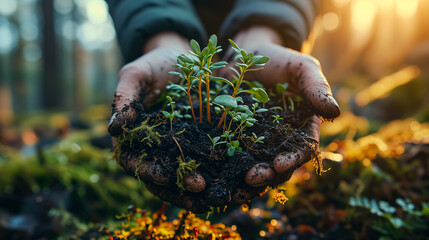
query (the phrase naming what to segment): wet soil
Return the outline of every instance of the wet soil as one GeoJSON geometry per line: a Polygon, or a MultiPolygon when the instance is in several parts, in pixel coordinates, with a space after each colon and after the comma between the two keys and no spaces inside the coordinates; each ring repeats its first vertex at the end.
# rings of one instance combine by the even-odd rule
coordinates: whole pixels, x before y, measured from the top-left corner
{"type": "MultiPolygon", "coordinates": [[[[248,170],[257,163],[265,163],[271,166],[276,155],[282,152],[290,152],[305,148],[310,149],[306,140],[305,126],[309,118],[313,116],[313,109],[306,103],[302,101],[294,111],[286,111],[272,110],[254,115],[257,120],[254,126],[245,129],[246,136],[251,136],[252,132],[258,136],[265,136],[264,143],[255,143],[251,149],[252,141],[243,137],[239,143],[243,150],[231,157],[227,155],[225,144],[217,146],[213,152],[212,144],[207,135],[214,137],[222,135],[222,127],[216,127],[222,115],[211,112],[212,121],[207,123],[205,111],[203,115],[203,123],[199,123],[198,115],[195,124],[192,119],[175,119],[172,132],[170,128],[170,122],[161,112],[159,106],[143,109],[143,103],[134,103],[133,107],[137,109],[138,117],[134,123],[127,125],[127,129],[132,129],[139,126],[142,122],[147,120],[149,125],[159,125],[154,128],[160,135],[161,144],[152,143],[152,147],[134,140],[132,144],[125,144],[121,145],[122,161],[121,165],[132,166],[125,169],[132,175],[136,175],[143,162],[160,166],[150,171],[157,171],[153,174],[168,179],[167,183],[161,184],[162,186],[151,184],[151,179],[147,179],[143,176],[142,180],[146,182],[148,188],[162,199],[184,208],[190,208],[195,212],[203,212],[209,210],[209,206],[221,206],[231,204],[231,196],[236,195],[239,188],[251,192],[261,192],[265,188],[254,188],[246,184],[245,177],[248,170]],[[178,143],[187,161],[195,160],[200,164],[196,170],[205,178],[206,188],[201,193],[181,192],[176,184],[176,171],[178,167],[177,159],[181,154],[178,143]],[[192,207],[178,199],[184,195],[193,200],[192,207]],[[282,120],[273,123],[273,115],[280,115],[282,120]],[[173,136],[178,142],[174,142],[173,136]]],[[[268,109],[273,106],[280,106],[274,101],[269,103],[264,107],[268,109]]],[[[146,136],[142,131],[137,138],[142,139],[146,136]]],[[[198,105],[194,104],[196,116],[199,112],[198,105]]],[[[176,109],[186,103],[176,102],[176,109]]]]}

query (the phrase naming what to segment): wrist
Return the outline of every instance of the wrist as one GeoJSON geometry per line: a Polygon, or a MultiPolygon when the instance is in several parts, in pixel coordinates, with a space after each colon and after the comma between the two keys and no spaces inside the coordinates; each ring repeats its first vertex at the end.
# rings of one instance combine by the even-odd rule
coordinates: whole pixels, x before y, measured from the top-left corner
{"type": "Polygon", "coordinates": [[[173,49],[180,52],[185,52],[189,50],[189,40],[175,32],[161,32],[149,38],[143,48],[143,54],[147,53],[157,48],[168,48],[173,49]]]}
{"type": "Polygon", "coordinates": [[[256,25],[238,32],[233,38],[234,42],[239,46],[247,51],[253,51],[260,46],[266,44],[272,44],[283,45],[283,41],[280,34],[272,28],[266,26],[260,25],[256,25]]]}

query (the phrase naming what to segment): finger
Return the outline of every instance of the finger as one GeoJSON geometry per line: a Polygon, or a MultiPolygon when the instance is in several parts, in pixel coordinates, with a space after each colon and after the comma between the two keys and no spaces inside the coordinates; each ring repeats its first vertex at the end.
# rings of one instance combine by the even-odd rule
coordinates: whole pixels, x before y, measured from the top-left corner
{"type": "Polygon", "coordinates": [[[289,82],[289,90],[296,89],[301,92],[312,105],[318,115],[331,119],[339,116],[340,112],[339,106],[332,96],[331,90],[321,70],[319,62],[314,58],[286,48],[274,44],[261,46],[256,53],[270,57],[269,61],[262,70],[248,73],[248,80],[257,80],[266,85],[272,87],[279,83],[289,82]]]}
{"type": "Polygon", "coordinates": [[[245,180],[248,185],[255,187],[259,187],[268,185],[273,181],[274,177],[275,174],[273,170],[268,164],[264,163],[258,163],[249,170],[246,175],[245,180]]]}
{"type": "Polygon", "coordinates": [[[304,133],[309,137],[312,142],[313,143],[317,143],[319,142],[320,128],[321,122],[320,118],[316,116],[312,116],[307,123],[307,124],[303,129],[304,133]]]}
{"type": "Polygon", "coordinates": [[[318,61],[312,58],[307,57],[303,59],[304,64],[303,71],[296,79],[298,87],[304,95],[307,100],[311,103],[315,110],[317,114],[325,118],[332,119],[338,117],[340,114],[340,109],[337,102],[333,97],[330,87],[326,79],[321,70],[320,63],[319,65],[318,61]]]}
{"type": "Polygon", "coordinates": [[[201,174],[197,173],[195,173],[184,178],[184,186],[185,190],[192,192],[200,192],[204,190],[206,186],[206,183],[204,179],[201,174]]]}
{"type": "Polygon", "coordinates": [[[161,186],[165,186],[170,184],[170,176],[163,171],[161,166],[152,161],[142,161],[136,157],[131,157],[125,153],[119,157],[120,164],[129,175],[137,177],[142,180],[146,182],[150,182],[161,186]]]}
{"type": "Polygon", "coordinates": [[[166,186],[170,184],[170,179],[169,175],[164,172],[162,166],[158,165],[152,161],[150,162],[144,162],[140,163],[137,169],[135,169],[135,174],[138,174],[141,180],[148,181],[161,186],[166,186]]]}
{"type": "Polygon", "coordinates": [[[276,173],[281,175],[280,178],[287,178],[289,174],[289,172],[293,172],[294,170],[310,160],[311,158],[311,153],[312,149],[309,148],[311,147],[304,147],[303,149],[299,149],[295,152],[284,152],[276,156],[273,163],[273,168],[275,172],[276,173]]]}
{"type": "Polygon", "coordinates": [[[141,91],[145,84],[143,83],[148,82],[149,68],[147,68],[145,64],[134,62],[123,67],[120,72],[118,78],[118,84],[116,89],[112,106],[113,107],[112,111],[113,113],[109,123],[109,132],[114,136],[118,136],[122,132],[122,128],[127,122],[131,122],[135,121],[136,117],[136,113],[133,104],[135,101],[139,100],[139,96],[141,91]]]}

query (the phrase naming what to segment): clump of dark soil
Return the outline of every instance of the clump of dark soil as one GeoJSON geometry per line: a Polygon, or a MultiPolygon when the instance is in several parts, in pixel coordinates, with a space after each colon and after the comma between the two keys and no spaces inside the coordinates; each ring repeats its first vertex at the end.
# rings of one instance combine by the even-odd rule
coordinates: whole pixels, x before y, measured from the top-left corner
{"type": "MultiPolygon", "coordinates": [[[[225,144],[217,146],[214,152],[208,135],[212,137],[222,136],[222,127],[216,127],[222,115],[212,112],[212,121],[207,123],[204,112],[203,123],[199,123],[198,115],[196,124],[190,119],[175,119],[172,132],[170,128],[170,121],[161,113],[159,106],[143,109],[143,104],[135,102],[133,107],[137,109],[138,114],[137,121],[126,126],[125,130],[135,129],[143,123],[153,126],[159,137],[159,141],[142,141],[149,133],[145,131],[136,131],[135,139],[129,144],[127,142],[120,145],[119,153],[121,163],[129,173],[136,176],[141,169],[143,163],[152,163],[160,166],[153,171],[159,171],[155,174],[168,179],[168,183],[161,186],[147,183],[148,188],[162,199],[183,207],[188,208],[186,204],[177,200],[181,195],[185,194],[191,197],[193,201],[192,209],[196,212],[208,211],[210,206],[221,206],[231,204],[231,196],[235,195],[238,189],[261,192],[265,188],[254,188],[246,184],[245,179],[247,171],[257,163],[265,163],[271,166],[276,155],[282,152],[291,152],[306,148],[314,154],[316,150],[311,147],[306,139],[305,126],[307,122],[313,115],[312,107],[304,101],[295,107],[295,111],[286,111],[272,110],[254,115],[257,120],[254,126],[245,129],[246,135],[251,136],[252,132],[259,136],[265,136],[264,143],[255,143],[251,149],[252,141],[246,138],[240,139],[241,152],[236,151],[233,157],[228,156],[225,144]],[[187,161],[195,160],[200,164],[196,171],[203,176],[206,182],[206,188],[200,193],[183,192],[176,186],[176,171],[178,167],[177,158],[181,156],[179,144],[187,161]],[[282,119],[276,123],[271,115],[280,115],[282,119]]],[[[276,106],[273,102],[268,102],[264,108],[276,106]]],[[[199,111],[198,106],[194,104],[196,115],[199,111]]],[[[178,109],[182,103],[179,100],[176,104],[178,109]]],[[[148,180],[143,177],[142,181],[148,180]]]]}

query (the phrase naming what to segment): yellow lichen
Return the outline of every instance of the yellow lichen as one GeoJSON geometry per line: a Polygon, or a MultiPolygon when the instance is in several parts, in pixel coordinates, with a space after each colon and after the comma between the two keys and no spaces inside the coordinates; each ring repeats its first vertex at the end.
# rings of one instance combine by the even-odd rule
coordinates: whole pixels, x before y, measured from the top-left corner
{"type": "Polygon", "coordinates": [[[183,211],[179,214],[178,218],[168,222],[167,219],[161,211],[151,214],[141,209],[138,208],[127,213],[119,217],[124,221],[121,228],[110,231],[103,229],[99,230],[108,234],[110,239],[114,239],[114,236],[124,240],[143,239],[173,239],[177,240],[184,239],[195,240],[202,239],[237,240],[241,240],[240,235],[235,231],[221,223],[213,224],[209,221],[198,218],[192,213],[188,211],[183,211]]]}
{"type": "Polygon", "coordinates": [[[177,179],[176,183],[180,190],[185,190],[183,183],[185,177],[192,173],[194,173],[196,172],[196,168],[201,164],[199,163],[197,164],[195,160],[192,160],[188,162],[184,161],[181,156],[177,157],[177,160],[179,164],[179,165],[176,171],[177,179]]]}

